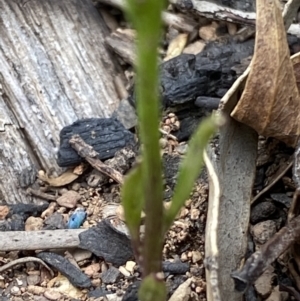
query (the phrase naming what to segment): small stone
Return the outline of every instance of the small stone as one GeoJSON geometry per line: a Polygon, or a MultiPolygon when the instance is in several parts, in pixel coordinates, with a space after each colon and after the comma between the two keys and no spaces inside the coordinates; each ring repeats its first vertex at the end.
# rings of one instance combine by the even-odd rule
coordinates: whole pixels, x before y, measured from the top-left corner
{"type": "Polygon", "coordinates": [[[91,277],[92,276],[96,273],[100,271],[100,265],[99,263],[95,263],[93,264],[92,264],[85,268],[84,273],[89,276],[91,277]]]}
{"type": "Polygon", "coordinates": [[[31,275],[27,276],[27,284],[30,285],[35,285],[39,284],[41,279],[39,275],[31,275]]]}
{"type": "Polygon", "coordinates": [[[5,219],[9,212],[10,211],[8,206],[0,206],[0,220],[4,220],[5,219]]]}
{"type": "Polygon", "coordinates": [[[181,256],[181,261],[184,262],[188,260],[187,254],[186,253],[182,253],[181,256]]]}
{"type": "Polygon", "coordinates": [[[46,290],[44,294],[45,297],[52,301],[61,300],[61,294],[59,292],[52,290],[46,290]]]}
{"type": "Polygon", "coordinates": [[[41,230],[43,227],[43,219],[42,219],[38,217],[34,217],[32,216],[28,218],[25,223],[25,231],[32,231],[41,230]]]}
{"type": "Polygon", "coordinates": [[[77,191],[79,191],[81,187],[80,183],[74,183],[72,186],[72,190],[77,191]]]}
{"type": "Polygon", "coordinates": [[[130,272],[123,266],[121,266],[120,265],[119,270],[125,277],[129,277],[130,276],[130,272]]]}
{"type": "Polygon", "coordinates": [[[12,295],[16,295],[14,296],[19,295],[20,295],[21,291],[20,293],[20,288],[17,286],[13,286],[10,291],[12,295]]]}
{"type": "Polygon", "coordinates": [[[186,143],[184,144],[179,144],[179,145],[175,147],[175,151],[182,155],[186,154],[186,153],[188,149],[188,145],[186,143]]]}
{"type": "Polygon", "coordinates": [[[201,253],[198,251],[192,251],[192,262],[194,263],[199,262],[203,258],[201,253]]]}
{"type": "Polygon", "coordinates": [[[60,197],[57,200],[57,202],[60,206],[68,208],[74,208],[79,200],[81,199],[81,195],[75,191],[71,191],[71,190],[65,193],[60,197]]]}
{"type": "Polygon", "coordinates": [[[136,267],[136,262],[132,261],[127,261],[125,266],[126,270],[130,272],[132,275],[134,271],[134,269],[135,265],[136,267]]]}
{"type": "Polygon", "coordinates": [[[200,210],[196,208],[192,208],[194,209],[191,209],[191,214],[190,212],[191,220],[196,220],[198,219],[200,214],[200,210]]]}
{"type": "Polygon", "coordinates": [[[261,245],[266,243],[276,232],[277,231],[276,226],[276,222],[272,220],[269,220],[265,221],[258,223],[251,227],[251,233],[256,244],[257,244],[261,245]]]}
{"type": "Polygon", "coordinates": [[[92,252],[91,252],[87,250],[80,249],[76,249],[72,254],[74,258],[77,263],[84,260],[88,259],[92,256],[92,252]]]}
{"type": "Polygon", "coordinates": [[[120,271],[116,268],[112,266],[111,266],[107,271],[103,272],[101,278],[103,282],[103,283],[107,284],[110,283],[115,283],[116,281],[120,275],[120,271]]]}
{"type": "Polygon", "coordinates": [[[200,38],[204,40],[205,41],[213,41],[217,39],[217,35],[216,33],[218,26],[219,25],[215,22],[213,22],[209,25],[203,26],[199,29],[199,34],[200,38]]]}
{"type": "Polygon", "coordinates": [[[58,229],[64,229],[66,228],[63,215],[61,213],[57,212],[55,212],[45,220],[45,225],[46,223],[47,227],[48,230],[53,229],[53,230],[58,229]]]}

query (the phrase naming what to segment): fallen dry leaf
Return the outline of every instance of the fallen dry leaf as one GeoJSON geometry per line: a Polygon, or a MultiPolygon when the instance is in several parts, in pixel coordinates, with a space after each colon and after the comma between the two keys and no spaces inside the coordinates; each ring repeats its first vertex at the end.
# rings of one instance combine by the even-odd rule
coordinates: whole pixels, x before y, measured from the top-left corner
{"type": "Polygon", "coordinates": [[[299,123],[300,105],[300,99],[289,51],[284,24],[278,0],[266,1],[262,0],[258,0],[257,5],[256,38],[254,55],[251,64],[251,68],[242,97],[233,111],[231,116],[237,120],[252,127],[260,134],[269,137],[274,137],[292,146],[294,146],[300,133],[299,123]]]}
{"type": "Polygon", "coordinates": [[[62,174],[58,177],[54,178],[49,177],[43,172],[45,171],[39,171],[38,176],[39,179],[45,182],[51,186],[56,187],[64,186],[71,183],[79,177],[79,175],[78,173],[74,173],[72,169],[70,170],[68,170],[62,174]]]}

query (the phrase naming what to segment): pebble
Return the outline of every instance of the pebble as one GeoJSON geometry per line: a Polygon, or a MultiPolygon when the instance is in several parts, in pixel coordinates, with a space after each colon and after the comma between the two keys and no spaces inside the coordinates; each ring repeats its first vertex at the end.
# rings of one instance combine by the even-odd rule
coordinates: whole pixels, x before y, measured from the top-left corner
{"type": "Polygon", "coordinates": [[[91,252],[87,250],[80,249],[76,249],[72,254],[74,258],[77,263],[84,260],[88,259],[92,256],[92,252],[91,252]]]}
{"type": "Polygon", "coordinates": [[[203,26],[199,29],[199,34],[200,38],[204,40],[205,41],[213,41],[217,39],[217,35],[216,32],[219,25],[215,22],[213,22],[209,25],[203,26]]]}
{"type": "Polygon", "coordinates": [[[0,206],[0,220],[4,220],[5,219],[9,212],[10,211],[8,206],[0,206]]]}
{"type": "Polygon", "coordinates": [[[81,186],[80,183],[74,183],[72,186],[72,190],[76,191],[80,191],[79,190],[81,186]]]}
{"type": "Polygon", "coordinates": [[[84,271],[85,274],[91,277],[91,276],[100,271],[100,265],[99,263],[96,263],[92,264],[86,267],[84,271]]]}
{"type": "Polygon", "coordinates": [[[18,295],[22,292],[20,292],[20,288],[17,286],[13,286],[10,291],[12,295],[18,295]]]}
{"type": "Polygon", "coordinates": [[[199,262],[203,258],[201,253],[198,251],[192,251],[192,262],[195,263],[199,262]]]}
{"type": "Polygon", "coordinates": [[[25,223],[25,231],[32,231],[41,230],[43,227],[43,219],[38,217],[34,217],[32,216],[28,218],[25,223]]]}
{"type": "Polygon", "coordinates": [[[47,229],[54,229],[52,230],[59,229],[63,229],[65,228],[65,224],[63,215],[57,211],[50,216],[45,219],[45,224],[47,225],[47,229]]]}
{"type": "Polygon", "coordinates": [[[31,275],[27,276],[27,284],[30,285],[35,285],[39,284],[41,279],[39,275],[31,275]]]}
{"type": "Polygon", "coordinates": [[[191,220],[196,220],[198,219],[200,214],[200,210],[196,208],[192,208],[194,209],[191,209],[190,216],[191,216],[191,220]]]}
{"type": "Polygon", "coordinates": [[[123,266],[121,266],[120,265],[119,270],[125,277],[129,277],[131,275],[129,271],[123,266]]]}
{"type": "Polygon", "coordinates": [[[65,193],[57,199],[57,202],[60,206],[68,208],[74,208],[79,200],[81,199],[81,195],[77,192],[76,191],[72,191],[70,190],[65,193]]]}
{"type": "Polygon", "coordinates": [[[102,273],[101,278],[103,282],[104,283],[106,284],[111,283],[115,283],[118,278],[120,275],[120,271],[116,268],[112,266],[108,269],[108,270],[102,273]]]}
{"type": "Polygon", "coordinates": [[[52,301],[61,300],[61,294],[59,292],[52,290],[46,290],[44,294],[44,296],[48,299],[52,301]]]}
{"type": "Polygon", "coordinates": [[[251,227],[251,233],[253,237],[255,243],[261,245],[267,242],[276,232],[277,231],[276,226],[276,222],[272,220],[269,220],[258,223],[251,227]]]}
{"type": "Polygon", "coordinates": [[[127,261],[125,266],[126,270],[130,272],[132,275],[134,271],[134,269],[135,265],[136,267],[136,262],[132,261],[127,261]]]}

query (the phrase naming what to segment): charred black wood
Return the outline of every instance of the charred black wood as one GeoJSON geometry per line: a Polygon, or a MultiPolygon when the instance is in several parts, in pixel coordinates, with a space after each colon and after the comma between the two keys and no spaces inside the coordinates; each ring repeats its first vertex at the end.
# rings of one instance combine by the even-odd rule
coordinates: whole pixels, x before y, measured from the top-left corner
{"type": "MultiPolygon", "coordinates": [[[[198,97],[205,97],[222,98],[227,91],[242,72],[247,68],[254,50],[254,38],[241,43],[235,42],[233,38],[222,41],[216,41],[208,43],[202,52],[197,55],[187,54],[182,54],[164,63],[160,67],[160,77],[161,83],[160,90],[163,108],[176,106],[188,103],[194,103],[198,97]]],[[[297,52],[300,47],[299,37],[288,36],[287,40],[289,45],[291,54],[297,52]]],[[[132,87],[129,92],[129,101],[134,107],[135,103],[134,88],[132,87]]]]}
{"type": "Polygon", "coordinates": [[[74,286],[82,288],[88,288],[92,286],[91,280],[78,268],[71,263],[70,262],[70,261],[59,255],[51,252],[42,252],[37,254],[37,257],[41,259],[56,269],[67,278],[69,279],[69,280],[74,286]]]}
{"type": "Polygon", "coordinates": [[[60,147],[57,161],[59,166],[66,167],[78,164],[83,160],[71,146],[68,142],[73,135],[78,134],[84,141],[84,142],[93,147],[93,148],[99,155],[99,160],[105,160],[113,157],[117,151],[127,146],[133,146],[135,143],[134,135],[130,131],[126,130],[122,124],[117,120],[113,118],[91,118],[79,120],[70,125],[63,128],[60,133],[60,147]]]}

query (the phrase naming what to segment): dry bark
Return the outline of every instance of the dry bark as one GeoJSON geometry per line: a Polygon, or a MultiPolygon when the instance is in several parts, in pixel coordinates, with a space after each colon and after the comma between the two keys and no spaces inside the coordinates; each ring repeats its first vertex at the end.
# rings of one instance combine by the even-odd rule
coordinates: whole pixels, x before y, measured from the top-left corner
{"type": "Polygon", "coordinates": [[[31,166],[38,169],[53,170],[57,173],[61,170],[57,167],[55,155],[59,145],[59,131],[65,126],[80,118],[95,117],[109,117],[117,106],[119,101],[114,84],[116,69],[112,59],[105,46],[105,37],[108,33],[102,18],[89,0],[56,0],[38,1],[0,0],[0,120],[0,199],[11,203],[31,201],[31,197],[25,194],[25,190],[19,187],[18,176],[24,168],[31,166]]]}

